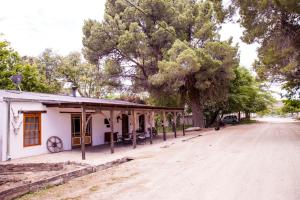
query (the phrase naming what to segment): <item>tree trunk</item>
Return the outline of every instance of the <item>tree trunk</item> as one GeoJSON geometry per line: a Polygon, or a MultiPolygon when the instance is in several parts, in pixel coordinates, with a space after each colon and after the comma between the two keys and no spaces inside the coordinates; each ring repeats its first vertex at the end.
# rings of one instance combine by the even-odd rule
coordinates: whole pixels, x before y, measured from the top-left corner
{"type": "Polygon", "coordinates": [[[220,110],[214,112],[210,115],[209,119],[209,123],[206,118],[207,123],[207,127],[208,127],[212,126],[214,122],[217,122],[217,118],[219,114],[220,110]]]}
{"type": "Polygon", "coordinates": [[[241,119],[241,112],[239,110],[238,115],[238,120],[240,123],[241,119]]]}
{"type": "Polygon", "coordinates": [[[245,116],[247,120],[250,120],[250,113],[249,112],[245,112],[245,116]]]}
{"type": "Polygon", "coordinates": [[[195,127],[199,127],[204,128],[205,126],[204,122],[203,107],[200,103],[201,102],[197,99],[199,98],[192,98],[190,99],[191,103],[192,114],[193,122],[193,126],[195,127]]]}

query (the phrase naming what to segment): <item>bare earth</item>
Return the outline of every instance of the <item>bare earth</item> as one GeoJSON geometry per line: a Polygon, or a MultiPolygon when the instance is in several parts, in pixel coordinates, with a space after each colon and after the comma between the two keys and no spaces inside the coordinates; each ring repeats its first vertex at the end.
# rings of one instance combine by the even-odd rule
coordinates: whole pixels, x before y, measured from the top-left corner
{"type": "Polygon", "coordinates": [[[153,152],[148,152],[132,161],[116,167],[73,180],[66,184],[25,196],[21,199],[93,199],[110,200],[114,199],[123,200],[151,200],[155,199],[164,200],[262,200],[300,200],[300,123],[280,122],[274,121],[272,122],[263,122],[256,124],[227,127],[218,132],[214,131],[201,137],[197,137],[184,142],[180,139],[172,144],[153,152]]]}

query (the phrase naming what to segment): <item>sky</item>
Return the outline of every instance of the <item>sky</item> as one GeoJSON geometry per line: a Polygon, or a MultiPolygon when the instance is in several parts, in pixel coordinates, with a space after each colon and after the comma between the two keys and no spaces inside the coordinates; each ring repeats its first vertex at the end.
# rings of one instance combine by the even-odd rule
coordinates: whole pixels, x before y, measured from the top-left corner
{"type": "MultiPolygon", "coordinates": [[[[22,55],[38,56],[45,48],[51,48],[57,52],[65,55],[72,51],[81,51],[82,47],[82,28],[84,20],[89,18],[99,20],[103,19],[105,0],[28,0],[24,1],[20,0],[0,0],[1,4],[0,13],[0,32],[5,36],[1,36],[10,42],[12,47],[22,55]]],[[[221,31],[221,39],[227,39],[231,36],[233,36],[234,42],[239,42],[240,44],[241,64],[249,68],[256,57],[256,45],[247,45],[241,42],[239,38],[242,34],[242,30],[238,24],[228,24],[230,23],[224,25],[221,31]]]]}
{"type": "Polygon", "coordinates": [[[0,33],[4,34],[4,38],[11,43],[11,46],[22,55],[38,56],[45,48],[52,48],[57,52],[63,54],[67,54],[72,51],[81,51],[82,45],[82,27],[85,19],[91,18],[99,20],[103,18],[105,0],[0,0],[0,33]]]}
{"type": "MultiPolygon", "coordinates": [[[[12,47],[22,55],[34,56],[38,56],[44,49],[49,48],[60,54],[65,55],[73,51],[81,51],[82,47],[82,27],[85,19],[89,18],[99,20],[103,20],[105,0],[20,0],[0,0],[0,35],[0,39],[5,39],[10,42],[12,47]]],[[[244,43],[240,40],[243,30],[238,24],[225,23],[220,32],[222,41],[233,36],[233,42],[239,44],[240,48],[240,61],[242,66],[252,69],[252,64],[257,57],[257,44],[253,44],[249,45],[244,43]]]]}

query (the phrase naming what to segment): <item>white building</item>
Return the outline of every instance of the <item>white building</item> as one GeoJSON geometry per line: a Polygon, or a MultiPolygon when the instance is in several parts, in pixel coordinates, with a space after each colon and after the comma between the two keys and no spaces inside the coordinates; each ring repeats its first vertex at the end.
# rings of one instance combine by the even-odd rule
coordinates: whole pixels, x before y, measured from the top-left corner
{"type": "Polygon", "coordinates": [[[47,140],[52,136],[56,136],[60,138],[63,144],[63,150],[71,150],[72,148],[81,147],[84,152],[84,145],[95,146],[110,143],[113,153],[113,148],[114,142],[109,138],[125,137],[131,135],[133,146],[136,146],[136,129],[149,134],[150,130],[148,128],[154,125],[154,114],[158,113],[164,116],[166,112],[180,113],[184,110],[181,108],[171,108],[159,107],[114,100],[88,98],[49,94],[13,91],[0,90],[0,157],[2,161],[18,158],[48,153],[47,144],[47,140]],[[82,127],[86,124],[86,135],[81,135],[82,127]],[[85,145],[80,143],[83,137],[85,141],[85,145]],[[81,120],[85,115],[87,120],[81,120]],[[110,120],[111,116],[113,120],[111,124],[110,120]]]}

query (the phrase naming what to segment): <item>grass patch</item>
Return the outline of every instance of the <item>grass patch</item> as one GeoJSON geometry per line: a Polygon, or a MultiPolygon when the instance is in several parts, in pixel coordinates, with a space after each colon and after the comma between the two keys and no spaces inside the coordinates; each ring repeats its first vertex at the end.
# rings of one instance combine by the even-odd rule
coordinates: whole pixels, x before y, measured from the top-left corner
{"type": "Polygon", "coordinates": [[[29,200],[35,197],[38,197],[42,195],[47,193],[49,189],[56,187],[58,186],[54,185],[50,185],[52,186],[48,186],[41,188],[38,190],[34,192],[30,192],[21,196],[18,198],[16,199],[21,200],[29,200]]]}
{"type": "Polygon", "coordinates": [[[239,124],[253,124],[259,122],[256,120],[246,119],[242,119],[239,124]]]}

